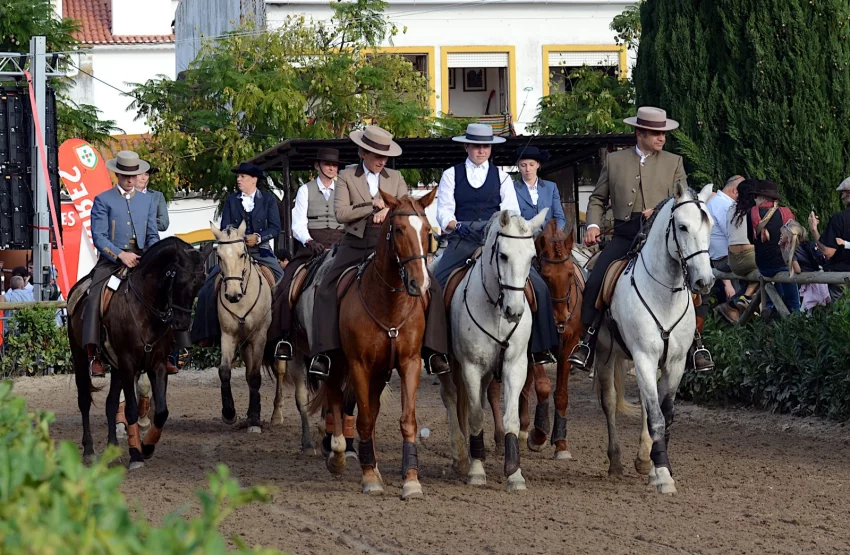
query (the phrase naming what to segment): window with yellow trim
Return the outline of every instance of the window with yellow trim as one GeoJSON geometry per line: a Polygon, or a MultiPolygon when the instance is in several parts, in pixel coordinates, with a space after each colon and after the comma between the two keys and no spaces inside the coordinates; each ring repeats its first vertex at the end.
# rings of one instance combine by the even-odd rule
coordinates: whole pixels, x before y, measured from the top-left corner
{"type": "Polygon", "coordinates": [[[620,51],[550,51],[548,54],[549,82],[550,93],[571,91],[574,86],[577,78],[573,73],[585,65],[599,71],[603,71],[608,75],[614,77],[620,77],[620,51]]]}

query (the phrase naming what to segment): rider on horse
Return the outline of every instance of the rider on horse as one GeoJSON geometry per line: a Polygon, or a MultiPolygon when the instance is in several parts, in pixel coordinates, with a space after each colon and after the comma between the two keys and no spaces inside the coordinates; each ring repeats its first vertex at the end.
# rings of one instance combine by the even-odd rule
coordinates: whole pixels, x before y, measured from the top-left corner
{"type": "Polygon", "coordinates": [[[278,296],[283,295],[283,300],[276,302],[274,318],[270,331],[269,339],[283,338],[276,350],[276,357],[283,360],[290,360],[293,355],[293,349],[289,339],[292,323],[292,312],[288,300],[289,291],[293,277],[300,267],[333,246],[343,236],[342,225],[337,221],[334,210],[334,194],[339,164],[339,153],[337,149],[323,148],[318,150],[314,165],[317,172],[316,179],[312,180],[298,189],[292,211],[291,230],[296,243],[294,256],[288,263],[278,291],[278,296]]]}
{"type": "MultiPolygon", "coordinates": [[[[245,222],[245,241],[248,253],[255,262],[269,268],[278,283],[283,276],[283,270],[270,245],[271,240],[277,240],[281,230],[280,217],[276,198],[272,193],[258,189],[257,181],[265,176],[263,170],[256,165],[243,162],[231,171],[237,175],[237,185],[240,191],[230,195],[226,198],[219,229],[236,228],[245,222]]],[[[216,265],[210,270],[207,279],[198,295],[198,302],[192,330],[192,342],[197,343],[209,341],[220,336],[217,306],[215,296],[215,277],[221,269],[216,265]]]]}
{"type": "MultiPolygon", "coordinates": [[[[514,184],[508,175],[489,162],[493,144],[501,144],[506,139],[493,135],[492,126],[484,124],[469,124],[465,135],[452,138],[457,142],[464,143],[468,156],[465,162],[443,172],[439,187],[437,215],[438,222],[444,233],[449,233],[448,245],[439,260],[435,274],[438,281],[444,288],[452,271],[464,265],[478,247],[484,244],[484,230],[492,215],[501,210],[512,210],[519,213],[531,213],[531,209],[521,212],[514,184]]],[[[555,327],[548,287],[533,267],[531,277],[539,309],[533,316],[531,346],[532,360],[537,364],[556,362],[550,351],[558,345],[558,335],[555,327]]],[[[538,213],[535,206],[533,215],[538,213]]]]}
{"type": "MultiPolygon", "coordinates": [[[[651,107],[640,107],[636,117],[625,118],[624,122],[634,128],[637,141],[636,147],[608,154],[595,189],[590,198],[587,213],[587,230],[584,241],[588,247],[600,242],[600,225],[606,206],[610,203],[614,216],[614,231],[612,239],[601,252],[587,281],[583,299],[581,317],[584,336],[569,359],[572,364],[590,370],[597,332],[605,312],[596,309],[596,304],[606,271],[613,262],[628,255],[641,232],[642,226],[651,216],[656,205],[671,195],[677,181],[686,182],[687,178],[681,157],[663,150],[667,132],[678,128],[678,122],[668,119],[664,110],[651,107]]],[[[698,371],[713,369],[710,353],[703,348],[699,334],[702,330],[702,321],[698,321],[697,334],[690,359],[698,371]]]]}
{"type": "MultiPolygon", "coordinates": [[[[398,198],[408,195],[408,188],[400,172],[385,167],[388,158],[400,155],[402,151],[400,146],[392,140],[392,134],[377,126],[367,126],[365,130],[352,131],[350,138],[360,149],[361,163],[344,169],[339,175],[334,202],[336,220],[343,224],[345,233],[337,249],[334,259],[317,292],[314,307],[310,374],[320,378],[328,377],[330,371],[331,353],[341,348],[338,320],[337,280],[348,267],[361,263],[376,249],[380,227],[389,210],[378,193],[379,189],[398,198]]],[[[432,278],[422,353],[426,370],[431,374],[442,374],[450,371],[447,357],[448,343],[442,292],[439,285],[432,278]]]]}
{"type": "Polygon", "coordinates": [[[156,219],[156,204],[151,196],[137,193],[134,187],[136,176],[148,171],[150,164],[140,159],[136,152],[122,151],[106,163],[107,168],[116,174],[118,185],[96,196],[91,211],[91,229],[93,241],[99,255],[98,261],[94,268],[84,310],[84,327],[82,331],[82,341],[88,352],[90,374],[94,377],[105,377],[105,371],[99,356],[101,345],[101,298],[104,287],[108,285],[113,291],[118,288],[111,277],[122,269],[135,267],[144,250],[159,241],[156,219]]]}

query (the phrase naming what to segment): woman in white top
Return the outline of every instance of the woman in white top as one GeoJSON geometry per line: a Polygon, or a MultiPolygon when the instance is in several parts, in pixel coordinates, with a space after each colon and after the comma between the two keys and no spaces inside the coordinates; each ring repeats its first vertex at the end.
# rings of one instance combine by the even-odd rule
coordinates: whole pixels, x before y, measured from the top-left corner
{"type": "MultiPolygon", "coordinates": [[[[754,180],[746,179],[738,185],[738,201],[730,207],[727,214],[727,227],[726,231],[729,247],[728,264],[733,273],[739,276],[745,276],[757,269],[755,257],[755,248],[750,242],[747,235],[747,220],[745,216],[741,218],[736,209],[737,204],[750,205],[747,201],[753,194],[754,180]]],[[[729,301],[729,305],[738,310],[745,309],[757,287],[756,283],[747,284],[746,291],[741,292],[729,301]]]]}

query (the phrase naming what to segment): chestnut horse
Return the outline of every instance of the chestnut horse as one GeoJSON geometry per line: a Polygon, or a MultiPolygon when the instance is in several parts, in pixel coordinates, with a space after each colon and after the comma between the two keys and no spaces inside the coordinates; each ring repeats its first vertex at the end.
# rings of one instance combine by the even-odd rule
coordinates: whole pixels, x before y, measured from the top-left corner
{"type": "MultiPolygon", "coordinates": [[[[541,275],[548,285],[552,300],[556,326],[560,337],[558,353],[554,422],[549,436],[549,397],[551,390],[551,382],[542,364],[529,364],[529,371],[520,401],[520,429],[527,432],[529,424],[529,405],[532,383],[536,391],[537,399],[533,429],[527,433],[527,446],[534,451],[541,451],[548,437],[555,448],[554,458],[560,460],[573,458],[567,444],[567,426],[566,413],[569,395],[568,383],[572,365],[566,360],[579,340],[581,331],[579,312],[582,300],[583,284],[577,276],[575,264],[571,255],[573,247],[573,233],[568,234],[558,227],[555,219],[550,220],[535,240],[537,261],[541,275]]],[[[488,397],[496,424],[494,439],[497,447],[503,443],[504,434],[500,403],[500,383],[493,381],[488,389],[488,397]]]]}
{"type": "Polygon", "coordinates": [[[389,211],[382,225],[375,256],[359,267],[357,276],[340,301],[339,322],[344,360],[334,361],[335,370],[322,385],[311,406],[314,411],[323,406],[332,410],[335,431],[326,465],[333,474],[342,474],[346,463],[342,416],[343,392],[346,387],[353,388],[357,404],[358,453],[362,472],[361,485],[363,493],[384,493],[383,481],[377,466],[375,444],[375,427],[380,407],[381,395],[394,367],[400,373],[402,410],[400,425],[403,441],[402,457],[403,499],[422,497],[422,489],[418,479],[418,462],[415,441],[417,430],[415,405],[422,367],[421,351],[431,277],[426,266],[430,227],[424,210],[435,200],[437,188],[418,200],[408,196],[400,199],[379,191],[389,211]]]}

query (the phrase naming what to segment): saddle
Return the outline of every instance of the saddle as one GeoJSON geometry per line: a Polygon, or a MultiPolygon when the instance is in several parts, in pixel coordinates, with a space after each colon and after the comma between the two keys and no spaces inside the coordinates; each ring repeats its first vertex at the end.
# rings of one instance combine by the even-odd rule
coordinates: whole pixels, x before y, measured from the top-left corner
{"type": "MultiPolygon", "coordinates": [[[[449,276],[444,291],[444,301],[446,311],[450,309],[453,296],[459,285],[472,266],[474,261],[479,258],[483,249],[480,247],[475,250],[467,263],[463,266],[452,271],[449,276]]],[[[536,296],[531,281],[527,279],[524,289],[524,293],[527,301],[532,312],[537,312],[537,303],[536,296]]]]}
{"type": "Polygon", "coordinates": [[[355,280],[359,266],[351,266],[343,272],[337,282],[336,292],[337,294],[337,302],[339,303],[345,295],[355,280]]]}
{"type": "MultiPolygon", "coordinates": [[[[625,270],[628,266],[631,259],[627,257],[616,260],[610,264],[605,273],[603,280],[595,305],[597,309],[601,311],[610,306],[611,301],[617,282],[625,270]]],[[[694,307],[699,307],[702,303],[702,299],[700,294],[692,294],[694,307]]]]}
{"type": "MultiPolygon", "coordinates": [[[[112,297],[115,292],[105,284],[102,289],[100,303],[100,312],[102,318],[105,315],[112,297]]],[[[120,270],[112,275],[116,276],[123,281],[127,276],[129,272],[129,268],[123,265],[120,270]]]]}
{"type": "Polygon", "coordinates": [[[311,283],[316,273],[330,251],[325,251],[324,253],[309,260],[298,267],[293,275],[288,294],[288,299],[290,310],[294,307],[298,300],[306,284],[311,283]]]}

